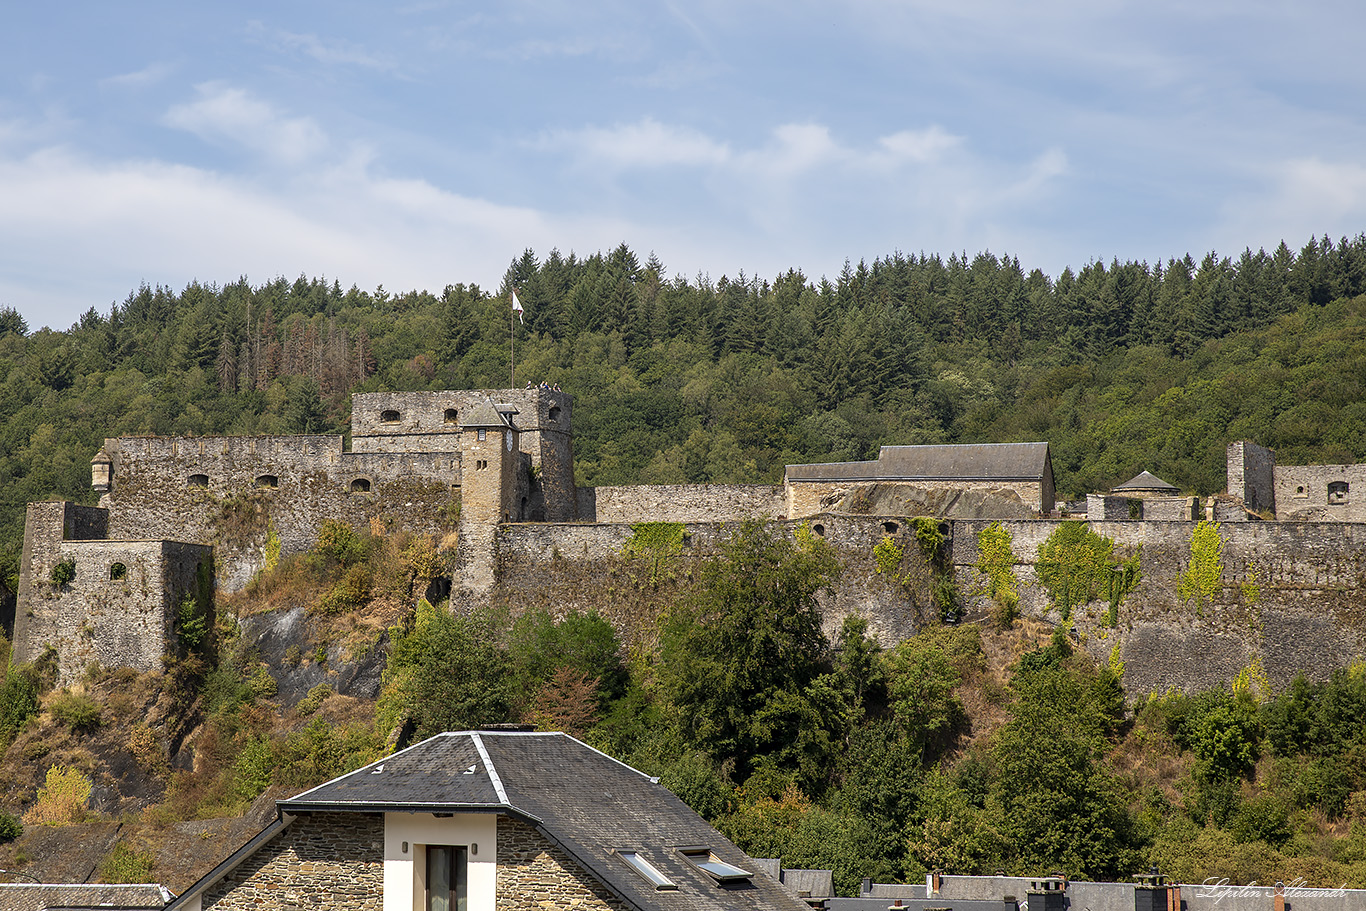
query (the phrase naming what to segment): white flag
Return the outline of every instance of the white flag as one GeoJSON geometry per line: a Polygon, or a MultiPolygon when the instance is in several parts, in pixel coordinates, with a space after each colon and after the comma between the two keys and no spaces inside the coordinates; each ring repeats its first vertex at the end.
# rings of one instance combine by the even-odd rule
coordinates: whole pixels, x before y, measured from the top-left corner
{"type": "Polygon", "coordinates": [[[517,313],[518,317],[520,323],[524,323],[524,309],[517,297],[515,289],[511,290],[511,302],[513,311],[517,313]]]}

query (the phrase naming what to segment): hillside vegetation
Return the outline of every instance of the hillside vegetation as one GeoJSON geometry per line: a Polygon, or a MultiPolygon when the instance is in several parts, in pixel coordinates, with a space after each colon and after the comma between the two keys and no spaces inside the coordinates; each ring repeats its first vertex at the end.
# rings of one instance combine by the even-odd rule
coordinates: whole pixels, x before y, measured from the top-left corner
{"type": "MultiPolygon", "coordinates": [[[[0,837],[28,830],[0,854],[0,866],[42,868],[33,834],[55,825],[120,824],[97,874],[109,879],[190,876],[166,865],[181,821],[238,814],[270,788],[301,789],[433,731],[513,720],[571,732],[662,779],[752,855],[782,855],[789,866],[831,867],[844,893],[864,877],[907,880],[933,868],[1124,877],[1153,863],[1178,878],[1366,884],[1366,666],[1272,694],[1254,666],[1232,691],[1125,700],[1121,666],[1095,666],[1059,633],[1005,613],[989,623],[938,625],[884,653],[851,621],[832,644],[815,621],[815,596],[839,568],[818,540],[743,525],[716,561],[653,567],[636,581],[657,599],[658,627],[628,649],[598,615],[507,617],[496,604],[459,619],[421,600],[430,580],[450,568],[446,542],[332,528],[312,553],[282,563],[243,593],[219,601],[217,619],[159,678],[95,669],[80,686],[54,691],[46,662],[8,669],[0,694],[1,775],[11,782],[0,837]],[[375,653],[388,656],[378,700],[339,695],[329,683],[296,694],[283,685],[375,653]],[[294,609],[307,616],[306,633],[279,656],[260,654],[240,631],[253,614],[294,609]]],[[[93,309],[68,331],[31,331],[13,310],[0,310],[1,556],[13,591],[26,501],[62,497],[91,503],[88,462],[106,435],[342,432],[352,391],[505,386],[510,331],[516,332],[518,379],[556,382],[573,395],[579,483],[777,481],[785,463],[871,458],[884,443],[1049,440],[1061,493],[1103,489],[1146,468],[1196,494],[1222,489],[1225,443],[1242,437],[1276,448],[1282,461],[1360,461],[1366,451],[1366,237],[1240,257],[1087,266],[1052,280],[1008,257],[888,257],[815,283],[794,271],[770,280],[669,277],[653,257],[643,265],[627,247],[586,258],[524,254],[507,271],[528,313],[525,326],[510,322],[508,300],[462,284],[434,293],[347,290],[321,279],[138,290],[105,313],[93,309]]]]}

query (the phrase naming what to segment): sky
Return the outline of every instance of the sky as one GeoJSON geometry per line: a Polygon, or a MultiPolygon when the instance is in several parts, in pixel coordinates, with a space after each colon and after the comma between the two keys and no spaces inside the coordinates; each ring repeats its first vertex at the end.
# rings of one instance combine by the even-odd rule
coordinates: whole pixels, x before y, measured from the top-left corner
{"type": "Polygon", "coordinates": [[[1097,260],[1144,261],[1302,246],[1313,236],[1354,237],[1366,231],[1366,8],[1359,0],[1144,0],[884,0],[479,2],[330,0],[6,3],[0,35],[0,306],[18,309],[33,327],[67,328],[92,307],[105,314],[139,286],[323,277],[366,290],[439,290],[462,281],[494,290],[522,251],[587,255],[627,243],[642,261],[653,252],[672,276],[772,276],[795,267],[814,280],[893,253],[1010,255],[1052,276],[1097,260]]]}

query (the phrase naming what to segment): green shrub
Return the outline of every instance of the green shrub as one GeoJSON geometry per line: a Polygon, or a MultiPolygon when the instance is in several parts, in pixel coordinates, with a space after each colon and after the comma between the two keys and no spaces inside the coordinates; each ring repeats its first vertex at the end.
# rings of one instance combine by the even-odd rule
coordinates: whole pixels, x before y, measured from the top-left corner
{"type": "Polygon", "coordinates": [[[99,880],[106,883],[147,883],[151,881],[154,858],[150,852],[134,850],[125,843],[119,842],[100,863],[99,872],[99,880]]]}
{"type": "Polygon", "coordinates": [[[8,668],[0,688],[0,748],[5,748],[38,710],[38,696],[39,688],[38,675],[30,665],[8,668]]]}
{"type": "Polygon", "coordinates": [[[74,559],[68,558],[53,565],[50,572],[50,579],[53,585],[60,587],[68,584],[75,579],[76,567],[74,559]]]}
{"type": "Polygon", "coordinates": [[[56,720],[75,732],[89,732],[100,726],[102,718],[102,708],[91,698],[84,694],[65,690],[52,697],[48,709],[56,720]]]}
{"type": "Polygon", "coordinates": [[[18,817],[8,814],[0,813],[0,842],[9,841],[13,841],[22,835],[23,831],[23,826],[21,821],[18,817]]]}
{"type": "Polygon", "coordinates": [[[347,569],[341,580],[322,596],[319,603],[319,610],[325,614],[339,614],[359,607],[371,600],[372,576],[368,567],[364,565],[355,565],[347,569]]]}
{"type": "Polygon", "coordinates": [[[331,686],[327,684],[319,684],[310,689],[309,693],[296,705],[296,709],[301,716],[307,717],[316,712],[321,706],[334,692],[331,686]]]}
{"type": "Polygon", "coordinates": [[[329,562],[349,567],[366,558],[366,542],[349,524],[329,518],[320,526],[316,543],[312,551],[313,555],[324,564],[329,562]]]}

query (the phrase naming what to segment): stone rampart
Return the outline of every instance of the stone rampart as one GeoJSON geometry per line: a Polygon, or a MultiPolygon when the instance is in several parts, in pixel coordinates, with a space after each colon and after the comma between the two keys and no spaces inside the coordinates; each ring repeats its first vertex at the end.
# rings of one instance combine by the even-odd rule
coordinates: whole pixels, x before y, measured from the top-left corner
{"type": "Polygon", "coordinates": [[[774,485],[706,485],[645,485],[614,487],[582,488],[578,490],[578,518],[583,521],[613,524],[666,521],[691,523],[739,521],[750,518],[767,517],[780,518],[786,514],[787,506],[783,487],[774,485]]]}
{"type": "MultiPolygon", "coordinates": [[[[726,523],[685,523],[682,549],[655,562],[645,554],[630,554],[628,547],[634,533],[628,524],[528,524],[503,525],[498,532],[496,547],[497,580],[491,596],[508,604],[515,615],[530,609],[546,609],[558,615],[574,610],[595,610],[612,622],[629,644],[649,644],[667,604],[690,593],[700,561],[719,554],[734,528],[726,523]]],[[[826,634],[835,637],[846,615],[856,614],[869,620],[869,633],[888,647],[920,630],[926,618],[938,615],[929,605],[928,570],[917,546],[913,530],[905,519],[882,517],[819,516],[808,525],[834,549],[842,570],[831,591],[821,597],[826,634]],[[904,553],[901,573],[912,581],[905,586],[878,575],[872,548],[889,534],[904,553]]],[[[781,522],[785,534],[807,522],[781,522]]]]}
{"type": "Polygon", "coordinates": [[[1366,522],[1366,464],[1347,465],[1275,466],[1275,499],[1277,519],[1281,521],[1302,522],[1366,522]]]}
{"type": "Polygon", "coordinates": [[[66,503],[44,503],[29,505],[21,566],[19,602],[23,607],[16,615],[14,659],[23,662],[35,661],[49,645],[57,652],[59,682],[64,685],[75,681],[89,664],[97,662],[107,667],[126,666],[142,671],[161,671],[167,650],[175,647],[174,623],[181,598],[201,594],[201,585],[211,591],[213,558],[210,547],[173,541],[68,540],[65,535],[101,533],[103,510],[66,503]],[[54,568],[62,563],[66,568],[65,579],[54,579],[54,568]]]}
{"type": "Polygon", "coordinates": [[[1276,469],[1274,451],[1247,441],[1237,441],[1228,445],[1226,454],[1228,493],[1240,500],[1253,512],[1269,511],[1274,513],[1277,508],[1275,485],[1276,469]]]}
{"type": "Polygon", "coordinates": [[[460,478],[460,454],[346,453],[337,436],[246,438],[124,438],[105,441],[114,466],[112,487],[100,501],[109,509],[109,535],[118,538],[169,538],[216,546],[220,569],[219,584],[227,592],[242,588],[264,564],[268,539],[273,535],[283,556],[308,550],[316,540],[316,530],[326,519],[337,519],[364,530],[374,517],[414,532],[437,533],[453,527],[454,482],[460,478]]]}
{"type": "MultiPolygon", "coordinates": [[[[1117,557],[1140,553],[1141,580],[1119,606],[1117,627],[1107,626],[1108,602],[1103,599],[1078,608],[1073,616],[1080,639],[1099,660],[1106,660],[1117,643],[1126,666],[1125,683],[1130,692],[1162,691],[1169,687],[1197,690],[1228,683],[1257,658],[1273,686],[1284,687],[1300,671],[1318,679],[1366,654],[1366,609],[1361,590],[1366,579],[1366,525],[1252,522],[1220,525],[1223,570],[1212,598],[1199,604],[1179,596],[1179,578],[1190,567],[1193,524],[1150,522],[1089,522],[1092,531],[1113,540],[1117,557]]],[[[1060,620],[1034,570],[1039,548],[1059,524],[1051,521],[1000,523],[1013,535],[1023,612],[1056,622],[1060,620]]],[[[990,522],[959,522],[954,525],[953,557],[960,586],[973,612],[984,613],[992,608],[983,595],[983,579],[976,569],[978,532],[990,522]]]]}

